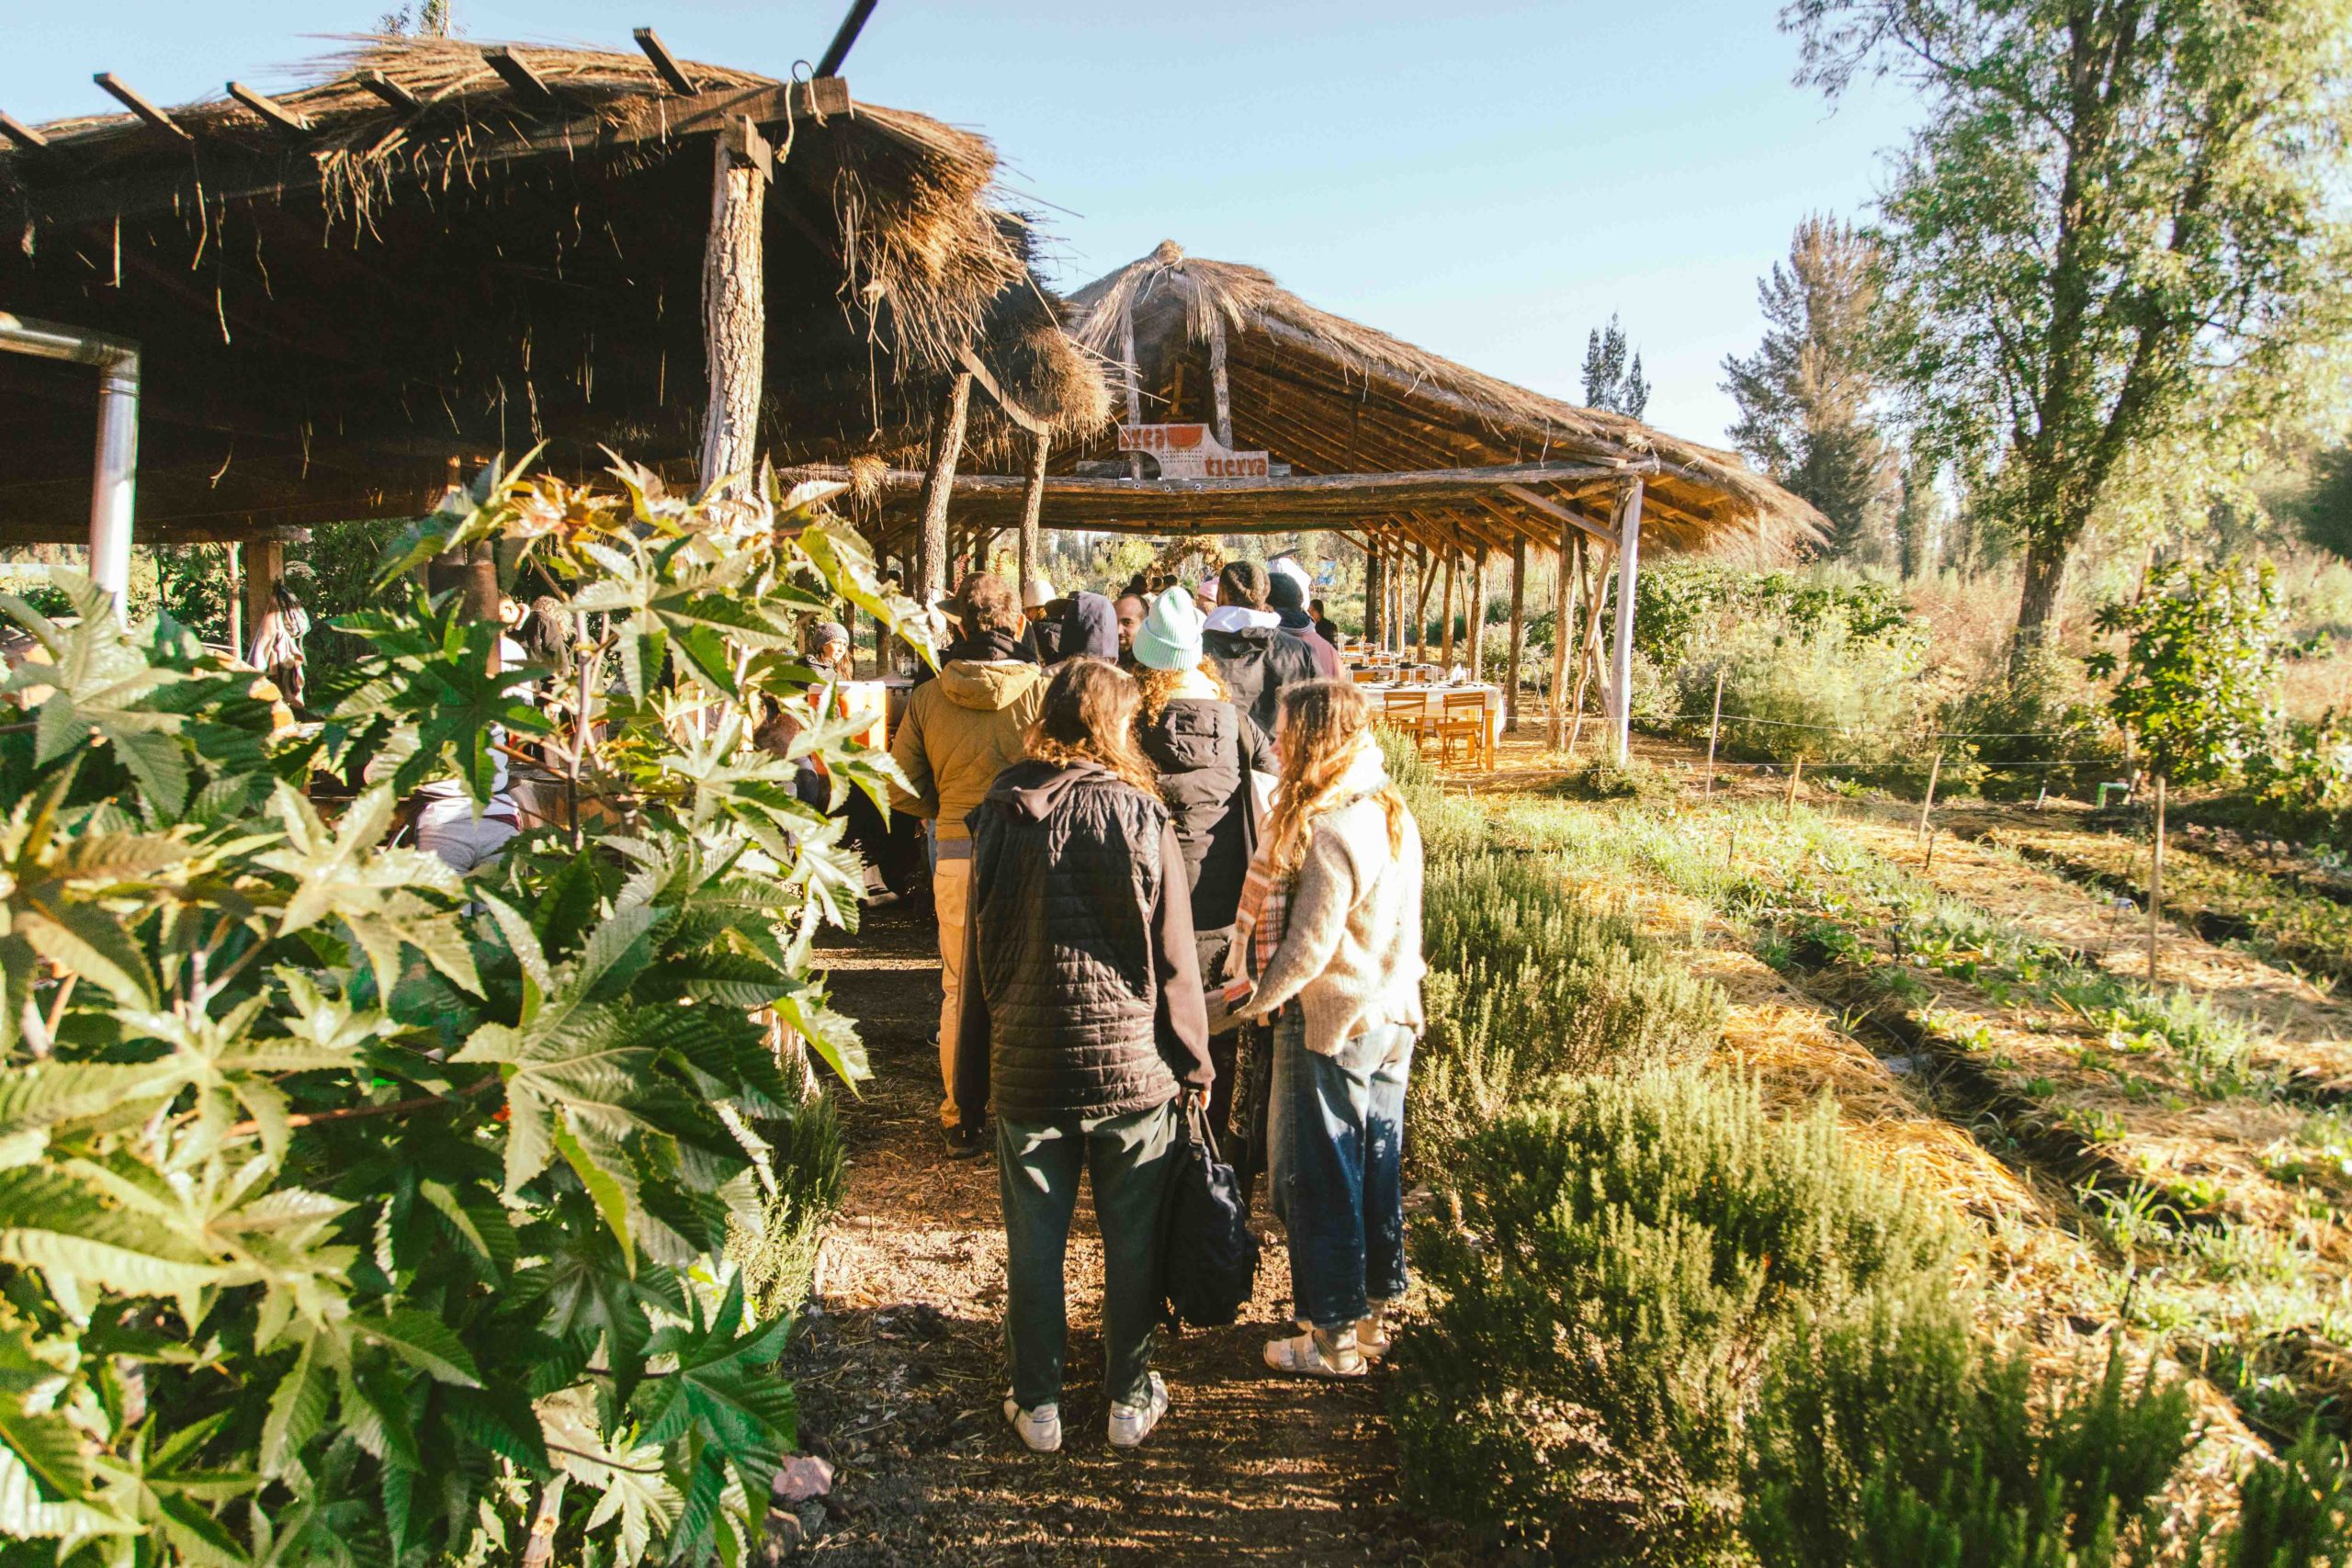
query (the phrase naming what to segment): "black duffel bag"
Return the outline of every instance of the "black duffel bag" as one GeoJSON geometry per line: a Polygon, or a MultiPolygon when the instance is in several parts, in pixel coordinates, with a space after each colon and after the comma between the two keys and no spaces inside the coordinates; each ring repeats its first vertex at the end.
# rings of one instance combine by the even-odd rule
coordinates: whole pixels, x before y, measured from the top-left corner
{"type": "Polygon", "coordinates": [[[1177,1168],[1168,1186],[1161,1214],[1162,1289],[1166,1321],[1203,1328],[1230,1325],[1251,1298],[1261,1249],[1260,1240],[1250,1229],[1244,1195],[1232,1168],[1223,1162],[1199,1108],[1186,1104],[1177,1168]]]}

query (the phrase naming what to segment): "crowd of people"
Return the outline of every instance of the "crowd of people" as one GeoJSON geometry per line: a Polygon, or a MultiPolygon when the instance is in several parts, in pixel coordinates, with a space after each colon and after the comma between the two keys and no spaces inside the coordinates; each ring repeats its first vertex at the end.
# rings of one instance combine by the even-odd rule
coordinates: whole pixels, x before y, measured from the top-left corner
{"type": "Polygon", "coordinates": [[[1007,1240],[1008,1423],[1032,1450],[1060,1447],[1067,1245],[1082,1170],[1090,1175],[1103,1248],[1107,1438],[1115,1448],[1140,1444],[1169,1408],[1168,1389],[1148,1363],[1160,1306],[1161,1217],[1188,1121],[1230,1151],[1246,1187],[1261,1173],[1288,1238],[1295,1328],[1264,1346],[1264,1362],[1284,1374],[1359,1377],[1388,1347],[1385,1313],[1406,1288],[1400,1166],[1405,1086],[1421,1021],[1419,834],[1384,766],[1366,699],[1339,674],[1335,634],[1294,563],[1233,562],[1208,586],[1137,581],[1114,597],[973,573],[946,607],[953,627],[935,678],[916,687],[890,749],[908,783],[898,806],[931,823],[942,974],[940,1117],[950,1157],[996,1157],[1007,1240]]]}

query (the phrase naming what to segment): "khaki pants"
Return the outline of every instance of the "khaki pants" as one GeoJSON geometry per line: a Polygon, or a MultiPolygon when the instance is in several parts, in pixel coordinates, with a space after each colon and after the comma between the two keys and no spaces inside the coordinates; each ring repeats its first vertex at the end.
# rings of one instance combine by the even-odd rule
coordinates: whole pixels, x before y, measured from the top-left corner
{"type": "Polygon", "coordinates": [[[933,886],[942,964],[943,997],[939,1030],[940,1062],[944,1090],[940,1114],[943,1126],[954,1127],[959,1124],[955,1095],[956,1054],[972,863],[969,858],[940,859],[933,870],[933,886]]]}

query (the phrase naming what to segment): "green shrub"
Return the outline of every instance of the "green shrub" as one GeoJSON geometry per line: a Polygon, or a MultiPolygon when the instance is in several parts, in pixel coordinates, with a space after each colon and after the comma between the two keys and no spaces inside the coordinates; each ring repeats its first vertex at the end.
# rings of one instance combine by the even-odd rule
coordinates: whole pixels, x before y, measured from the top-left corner
{"type": "Polygon", "coordinates": [[[1484,847],[1489,830],[1485,814],[1469,799],[1448,794],[1440,772],[1410,738],[1382,726],[1375,732],[1389,774],[1414,817],[1420,832],[1426,859],[1432,863],[1484,847]]]}
{"type": "Polygon", "coordinates": [[[1940,787],[1956,791],[1974,787],[1994,799],[2032,796],[2046,785],[2054,794],[2089,795],[2099,781],[2119,776],[2116,762],[2080,763],[2079,759],[2119,757],[2121,744],[2112,726],[2084,687],[2070,660],[2046,649],[2034,653],[2017,670],[1997,663],[1950,702],[1940,714],[1940,729],[1981,739],[1947,744],[1940,787]]]}
{"type": "Polygon", "coordinates": [[[1649,806],[1672,801],[1681,794],[1681,785],[1675,776],[1656,765],[1635,759],[1622,764],[1605,758],[1590,761],[1570,771],[1544,792],[1556,797],[1593,801],[1625,800],[1649,806]]]}
{"type": "Polygon", "coordinates": [[[2184,1384],[2129,1377],[2120,1355],[2111,1355],[2101,1377],[2067,1379],[2039,1392],[2024,1355],[1985,1355],[1973,1336],[1964,1308],[1932,1283],[1919,1290],[1883,1292],[1844,1322],[1802,1322],[1778,1352],[1748,1422],[1742,1530],[1759,1561],[1790,1568],[1904,1568],[1947,1563],[1973,1568],[2096,1568],[2143,1558],[2154,1542],[2159,1495],[2191,1443],[2192,1417],[2184,1384]]]}
{"type": "Polygon", "coordinates": [[[823,1229],[838,1205],[846,1168],[838,1104],[829,1090],[804,1103],[789,1118],[765,1126],[763,1133],[771,1144],[777,1189],[767,1200],[758,1228],[740,1227],[730,1235],[729,1255],[742,1269],[751,1306],[764,1317],[797,1314],[812,1289],[823,1229]]]}
{"type": "Polygon", "coordinates": [[[1860,639],[1835,623],[1804,635],[1753,623],[1726,637],[1715,660],[1685,664],[1677,676],[1682,690],[1681,712],[1699,716],[1684,723],[1704,735],[1717,672],[1723,676],[1721,753],[1730,758],[1893,764],[1913,754],[1918,721],[1918,650],[1860,639]]]}
{"type": "Polygon", "coordinates": [[[1770,1118],[1754,1086],[1684,1072],[1566,1080],[1464,1140],[1453,1159],[1461,1224],[1421,1234],[1418,1258],[1435,1301],[1430,1318],[1399,1343],[1393,1409],[1411,1492],[1421,1504],[1504,1540],[1570,1560],[1684,1556],[1726,1545],[1736,1529],[1740,1420],[1758,1371],[1796,1316],[1840,1313],[1860,1294],[1945,1277],[1960,1237],[1951,1223],[1847,1158],[1831,1103],[1792,1122],[1770,1118]]]}
{"type": "Polygon", "coordinates": [[[1486,1122],[1534,1086],[1561,1073],[1648,1067],[1703,1055],[1720,1033],[1727,1002],[1719,986],[1693,976],[1623,917],[1595,911],[1565,886],[1560,859],[1505,857],[1488,852],[1431,864],[1424,899],[1424,950],[1432,966],[1425,999],[1431,1024],[1417,1074],[1415,1120],[1423,1140],[1441,1150],[1486,1122]]]}
{"type": "Polygon", "coordinates": [[[2352,1560],[2352,1476],[2348,1476],[2342,1445],[2307,1427],[2299,1441],[2277,1461],[2259,1460],[2240,1481],[2240,1518],[2222,1557],[2227,1568],[2324,1568],[2352,1560]]]}

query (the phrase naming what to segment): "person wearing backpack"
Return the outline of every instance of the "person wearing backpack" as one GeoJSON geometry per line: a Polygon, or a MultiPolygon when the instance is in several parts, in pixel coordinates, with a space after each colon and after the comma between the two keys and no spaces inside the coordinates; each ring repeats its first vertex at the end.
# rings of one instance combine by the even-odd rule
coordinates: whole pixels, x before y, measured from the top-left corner
{"type": "Polygon", "coordinates": [[[1169,1408],[1165,1382],[1148,1364],[1160,1303],[1161,1212],[1180,1145],[1180,1098],[1203,1106],[1213,1078],[1182,848],[1151,771],[1132,740],[1136,682],[1110,663],[1080,657],[1054,671],[1026,742],[1028,759],[1006,769],[967,818],[973,848],[958,1099],[967,1125],[992,1100],[1007,1247],[1006,1327],[1012,1378],[1002,1412],[1023,1442],[1035,1452],[1058,1450],[1066,1320],[1064,1263],[1081,1169],[1091,1173],[1104,1262],[1103,1336],[1109,1441],[1119,1449],[1139,1445],[1169,1408]]]}
{"type": "MultiPolygon", "coordinates": [[[[1216,666],[1203,654],[1203,615],[1189,592],[1171,588],[1155,601],[1132,641],[1139,696],[1136,723],[1136,741],[1157,773],[1184,858],[1193,925],[1204,976],[1221,973],[1244,877],[1258,843],[1250,790],[1252,773],[1272,775],[1278,765],[1260,728],[1228,697],[1216,666]]],[[[1232,1094],[1235,1032],[1215,1035],[1211,1048],[1217,1077],[1206,1119],[1213,1134],[1224,1138],[1232,1094]]]]}
{"type": "Polygon", "coordinates": [[[1351,682],[1317,681],[1284,690],[1280,715],[1281,787],[1243,892],[1234,939],[1255,985],[1238,981],[1228,993],[1236,1014],[1274,1021],[1269,1124],[1272,1203],[1288,1231],[1295,1314],[1305,1332],[1267,1343],[1263,1359],[1278,1371],[1322,1377],[1357,1377],[1388,1348],[1383,1310],[1405,1291],[1401,1164],[1406,1082],[1422,1020],[1422,852],[1417,824],[1385,772],[1367,700],[1351,682]]]}
{"type": "Polygon", "coordinates": [[[1217,606],[1208,614],[1204,631],[1204,650],[1215,662],[1230,698],[1267,734],[1272,733],[1280,694],[1287,686],[1320,677],[1314,652],[1304,640],[1283,628],[1279,615],[1268,608],[1269,577],[1265,566],[1251,560],[1236,560],[1226,565],[1216,581],[1217,606]]]}

